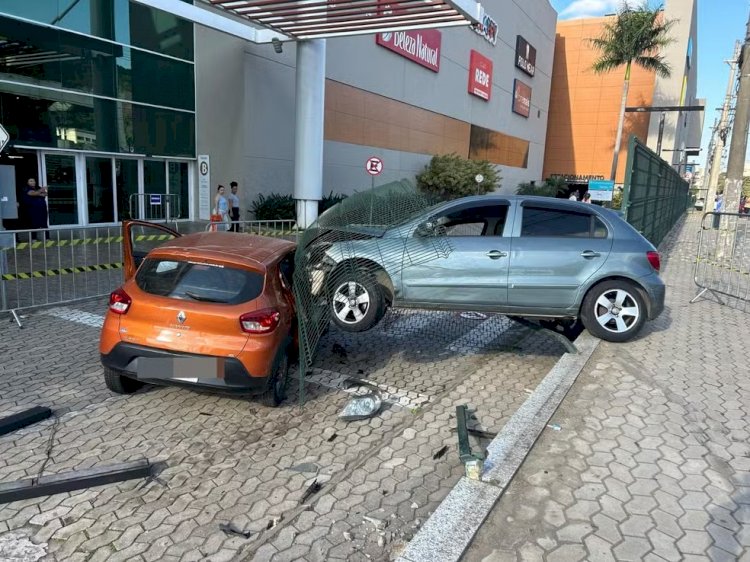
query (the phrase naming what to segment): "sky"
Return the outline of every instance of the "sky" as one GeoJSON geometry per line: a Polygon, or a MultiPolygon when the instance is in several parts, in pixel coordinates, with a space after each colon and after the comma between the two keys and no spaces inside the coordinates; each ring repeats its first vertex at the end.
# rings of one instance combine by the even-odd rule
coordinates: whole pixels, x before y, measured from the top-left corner
{"type": "MultiPolygon", "coordinates": [[[[733,56],[735,40],[744,40],[750,5],[750,0],[698,0],[698,80],[697,97],[707,99],[704,124],[701,157],[691,159],[704,167],[714,121],[719,115],[718,109],[723,105],[729,73],[729,65],[723,62],[733,56]]],[[[605,15],[615,13],[622,0],[551,0],[551,4],[557,11],[561,20],[605,15]]],[[[667,3],[681,0],[666,0],[667,3]]],[[[651,1],[652,6],[659,3],[651,1]]]]}

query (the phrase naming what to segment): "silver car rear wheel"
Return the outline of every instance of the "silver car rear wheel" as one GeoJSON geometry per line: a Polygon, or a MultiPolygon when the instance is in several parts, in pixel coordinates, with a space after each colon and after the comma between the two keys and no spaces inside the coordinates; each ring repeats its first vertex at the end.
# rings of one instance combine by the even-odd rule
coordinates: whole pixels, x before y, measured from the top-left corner
{"type": "Polygon", "coordinates": [[[617,334],[626,333],[634,325],[638,322],[641,314],[640,308],[637,302],[631,294],[623,289],[614,289],[604,293],[597,299],[595,314],[597,322],[606,330],[617,334]]]}
{"type": "Polygon", "coordinates": [[[581,309],[581,320],[588,331],[598,338],[613,342],[625,342],[634,337],[640,330],[646,320],[647,312],[643,292],[634,283],[623,279],[615,279],[603,282],[589,290],[584,299],[581,309]]]}

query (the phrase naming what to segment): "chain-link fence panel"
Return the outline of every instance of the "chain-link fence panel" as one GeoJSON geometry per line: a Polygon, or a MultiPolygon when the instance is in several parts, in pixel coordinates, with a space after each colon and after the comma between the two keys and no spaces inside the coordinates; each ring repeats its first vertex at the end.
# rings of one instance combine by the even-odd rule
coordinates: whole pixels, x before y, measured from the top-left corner
{"type": "Polygon", "coordinates": [[[448,255],[451,250],[447,237],[440,235],[439,226],[425,223],[429,208],[439,202],[422,193],[406,179],[377,187],[368,191],[354,194],[324,213],[300,238],[296,255],[294,283],[300,330],[300,376],[304,376],[314,360],[319,342],[331,323],[344,332],[361,332],[370,329],[382,319],[387,309],[398,297],[394,281],[404,267],[425,263],[448,255]],[[418,244],[408,244],[417,237],[418,244]],[[425,229],[422,236],[418,230],[425,229]]]}

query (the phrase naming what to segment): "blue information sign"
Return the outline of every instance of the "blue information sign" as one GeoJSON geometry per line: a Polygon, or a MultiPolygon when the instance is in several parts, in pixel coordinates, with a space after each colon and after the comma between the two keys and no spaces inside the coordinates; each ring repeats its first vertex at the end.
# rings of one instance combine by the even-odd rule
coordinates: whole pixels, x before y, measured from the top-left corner
{"type": "Polygon", "coordinates": [[[591,196],[592,201],[612,201],[614,188],[614,181],[608,180],[590,180],[588,184],[588,190],[591,196]]]}

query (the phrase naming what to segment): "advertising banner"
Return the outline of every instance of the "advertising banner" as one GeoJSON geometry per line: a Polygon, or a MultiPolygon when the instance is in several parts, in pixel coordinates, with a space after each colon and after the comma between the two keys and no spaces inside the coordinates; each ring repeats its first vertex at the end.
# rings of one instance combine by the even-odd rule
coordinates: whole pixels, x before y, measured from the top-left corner
{"type": "Polygon", "coordinates": [[[528,75],[533,77],[535,73],[536,55],[536,49],[527,42],[522,36],[518,35],[517,37],[515,65],[528,75]]]}
{"type": "Polygon", "coordinates": [[[439,72],[441,42],[442,36],[440,31],[435,29],[388,32],[376,34],[376,43],[406,58],[435,72],[439,72]]]}
{"type": "Polygon", "coordinates": [[[469,78],[468,91],[469,93],[488,101],[490,100],[492,87],[492,75],[493,63],[489,58],[485,57],[475,50],[470,50],[470,57],[469,78]]]}
{"type": "Polygon", "coordinates": [[[522,116],[528,118],[530,114],[531,100],[532,91],[531,87],[516,78],[514,82],[513,106],[512,111],[522,116]]]}

